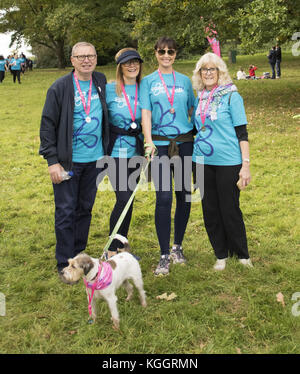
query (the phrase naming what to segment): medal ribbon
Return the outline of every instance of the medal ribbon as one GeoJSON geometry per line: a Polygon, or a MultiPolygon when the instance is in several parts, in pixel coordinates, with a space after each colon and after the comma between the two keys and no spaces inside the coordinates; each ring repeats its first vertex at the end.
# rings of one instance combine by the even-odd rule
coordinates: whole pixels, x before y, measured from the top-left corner
{"type": "Polygon", "coordinates": [[[218,86],[216,85],[211,91],[208,98],[207,102],[204,109],[204,114],[202,111],[202,100],[204,93],[205,89],[202,90],[200,97],[200,109],[199,107],[201,120],[203,127],[204,127],[206,116],[206,114],[214,92],[218,86]]]}
{"type": "Polygon", "coordinates": [[[91,102],[92,84],[92,77],[90,80],[88,95],[88,102],[86,106],[86,104],[84,96],[81,90],[79,82],[77,77],[74,71],[74,78],[76,85],[77,88],[81,99],[84,110],[87,116],[88,116],[90,112],[91,102]]]}
{"type": "Polygon", "coordinates": [[[174,99],[175,93],[175,87],[176,79],[174,70],[172,71],[174,80],[174,84],[172,88],[172,96],[171,98],[169,92],[162,75],[159,69],[158,68],[158,73],[165,90],[169,101],[172,108],[173,108],[174,99]]]}
{"type": "Polygon", "coordinates": [[[136,82],[136,86],[135,94],[134,109],[134,115],[128,98],[128,97],[126,93],[124,85],[121,82],[121,86],[123,94],[127,104],[127,106],[129,110],[132,121],[135,122],[137,106],[138,96],[138,86],[136,82]]]}

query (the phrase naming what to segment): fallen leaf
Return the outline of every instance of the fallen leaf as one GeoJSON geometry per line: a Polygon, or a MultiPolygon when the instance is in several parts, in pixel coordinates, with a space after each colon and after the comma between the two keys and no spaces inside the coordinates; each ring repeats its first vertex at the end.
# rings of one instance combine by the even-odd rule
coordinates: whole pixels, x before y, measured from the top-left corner
{"type": "Polygon", "coordinates": [[[164,299],[168,301],[170,301],[176,298],[178,296],[174,293],[171,293],[168,297],[167,293],[164,293],[164,294],[157,296],[156,299],[160,299],[160,300],[164,299]]]}
{"type": "Polygon", "coordinates": [[[170,301],[176,298],[178,296],[174,293],[171,293],[167,298],[167,299],[165,300],[170,301]]]}
{"type": "Polygon", "coordinates": [[[156,299],[166,299],[167,297],[167,293],[164,293],[164,294],[157,296],[156,299]]]}
{"type": "Polygon", "coordinates": [[[73,335],[77,333],[77,331],[76,330],[72,330],[68,332],[70,333],[68,334],[73,335]]]}
{"type": "Polygon", "coordinates": [[[242,353],[240,348],[236,348],[237,354],[241,354],[242,353]]]}
{"type": "Polygon", "coordinates": [[[277,302],[281,303],[284,307],[285,305],[284,300],[284,296],[280,291],[276,296],[277,302]]]}

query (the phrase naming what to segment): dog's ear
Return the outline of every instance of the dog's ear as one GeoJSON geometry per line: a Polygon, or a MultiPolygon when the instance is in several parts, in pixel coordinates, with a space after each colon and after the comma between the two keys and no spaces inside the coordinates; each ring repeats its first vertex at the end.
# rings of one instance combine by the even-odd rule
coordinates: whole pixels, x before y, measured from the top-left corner
{"type": "Polygon", "coordinates": [[[89,256],[83,256],[80,260],[79,266],[83,269],[84,275],[87,275],[91,270],[94,266],[94,264],[92,260],[89,256]]]}

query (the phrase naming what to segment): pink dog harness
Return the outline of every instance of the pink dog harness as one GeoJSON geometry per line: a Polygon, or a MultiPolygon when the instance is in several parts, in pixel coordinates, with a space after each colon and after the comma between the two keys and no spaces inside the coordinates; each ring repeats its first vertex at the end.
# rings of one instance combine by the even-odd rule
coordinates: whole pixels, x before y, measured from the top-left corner
{"type": "Polygon", "coordinates": [[[92,312],[92,308],[91,304],[94,294],[95,290],[100,290],[104,289],[110,285],[112,281],[112,269],[110,264],[106,262],[101,262],[103,263],[99,263],[99,267],[97,276],[94,282],[93,283],[89,282],[88,282],[84,279],[83,279],[85,284],[89,299],[89,306],[88,304],[89,315],[91,316],[92,312]],[[90,296],[89,290],[88,292],[89,287],[92,291],[90,296]]]}

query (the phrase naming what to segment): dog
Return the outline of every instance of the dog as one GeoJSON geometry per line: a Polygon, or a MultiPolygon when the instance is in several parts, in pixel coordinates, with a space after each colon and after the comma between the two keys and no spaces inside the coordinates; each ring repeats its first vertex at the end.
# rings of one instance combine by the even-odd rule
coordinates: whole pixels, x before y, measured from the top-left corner
{"type": "Polygon", "coordinates": [[[114,237],[123,243],[125,251],[115,255],[107,261],[103,262],[98,259],[93,258],[86,254],[82,253],[73,258],[68,260],[69,266],[63,269],[61,273],[62,282],[72,285],[77,283],[82,277],[86,286],[86,290],[89,304],[89,312],[93,322],[96,322],[96,307],[95,298],[104,298],[108,304],[111,314],[114,329],[118,330],[120,322],[118,309],[116,291],[120,286],[124,286],[127,292],[126,302],[130,300],[133,294],[133,287],[129,280],[130,278],[138,290],[142,307],[146,307],[146,294],[143,287],[143,282],[142,275],[139,263],[133,255],[128,252],[129,248],[128,239],[118,234],[114,237]],[[91,296],[88,289],[92,289],[91,296]]]}

